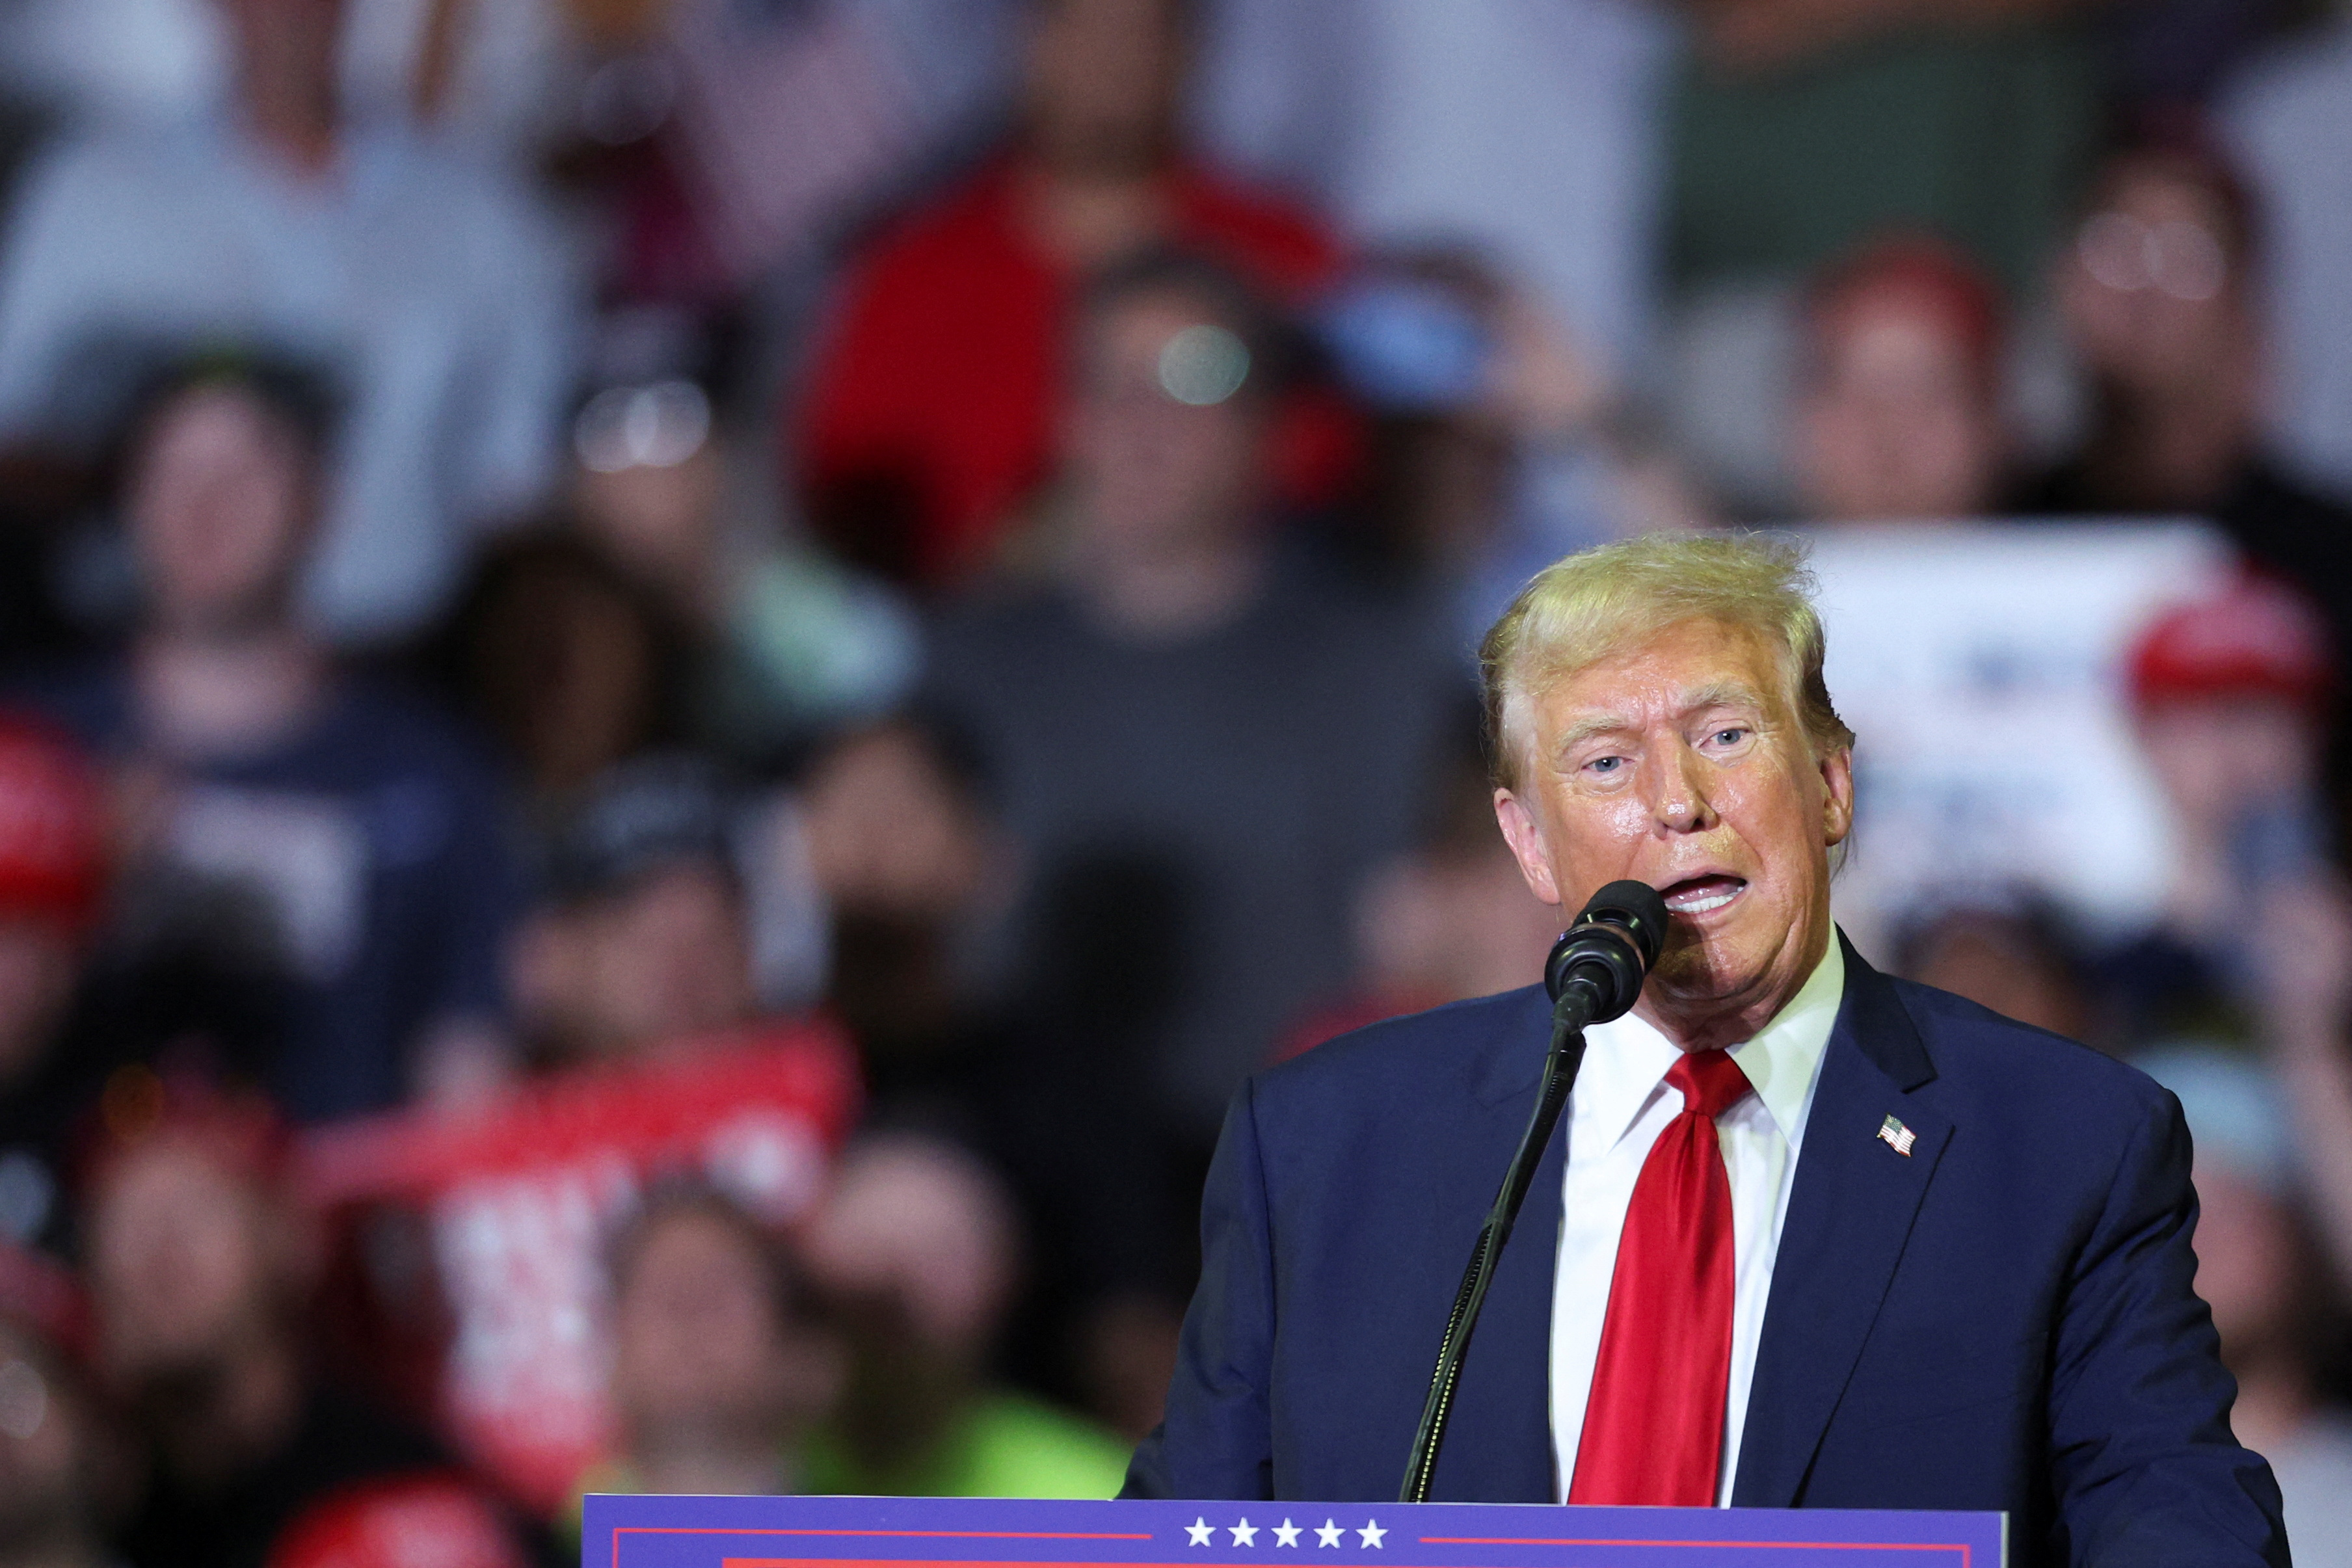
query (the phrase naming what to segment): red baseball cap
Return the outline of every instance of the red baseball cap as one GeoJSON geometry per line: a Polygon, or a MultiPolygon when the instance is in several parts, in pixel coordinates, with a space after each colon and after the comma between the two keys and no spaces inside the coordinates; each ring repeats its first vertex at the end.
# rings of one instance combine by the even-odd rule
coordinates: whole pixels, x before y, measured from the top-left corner
{"type": "Polygon", "coordinates": [[[2270,697],[2315,710],[2326,701],[2335,681],[2331,637],[2318,612],[2298,591],[2271,579],[2246,574],[2218,592],[2172,607],[2158,616],[2135,643],[2127,664],[2132,698],[2141,707],[2170,702],[2222,697],[2270,697]]]}
{"type": "Polygon", "coordinates": [[[54,727],[18,714],[0,713],[0,915],[48,919],[79,932],[95,921],[108,880],[105,795],[99,777],[84,754],[54,727]]]}

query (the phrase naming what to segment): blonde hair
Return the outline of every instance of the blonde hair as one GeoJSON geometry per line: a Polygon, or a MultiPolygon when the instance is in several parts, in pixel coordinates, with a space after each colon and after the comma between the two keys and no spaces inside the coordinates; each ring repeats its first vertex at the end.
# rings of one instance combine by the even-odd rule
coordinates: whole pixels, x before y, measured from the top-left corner
{"type": "Polygon", "coordinates": [[[1490,768],[1497,786],[1515,789],[1524,745],[1528,695],[1671,626],[1689,620],[1707,620],[1752,631],[1780,651],[1794,708],[1817,755],[1852,747],[1855,737],[1832,706],[1823,676],[1826,637],[1812,599],[1816,585],[1798,542],[1766,535],[1656,533],[1612,543],[1564,558],[1537,574],[1489,631],[1480,647],[1490,768]]]}

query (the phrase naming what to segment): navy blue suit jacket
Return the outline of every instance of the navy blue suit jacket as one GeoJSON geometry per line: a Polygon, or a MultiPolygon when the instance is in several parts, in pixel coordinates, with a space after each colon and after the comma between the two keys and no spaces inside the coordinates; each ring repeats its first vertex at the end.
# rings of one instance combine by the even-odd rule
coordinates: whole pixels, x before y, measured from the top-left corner
{"type": "MultiPolygon", "coordinates": [[[[2278,1491],[2266,1464],[2235,1442],[2227,1419],[2233,1395],[2205,1305],[2194,1295],[2189,1140],[2176,1099],[2137,1071],[1948,994],[1877,974],[1848,948],[1846,991],[1822,1068],[1776,1260],[1733,1492],[1738,1505],[2008,1511],[2013,1563],[2148,1568],[2287,1563],[2278,1491]],[[1890,1113],[1916,1134],[1907,1158],[1875,1135],[1890,1113]]],[[[1187,1320],[1164,1424],[1136,1453],[1128,1496],[1373,1501],[1396,1496],[1437,1345],[1470,1246],[1530,1111],[1548,1039],[1549,1006],[1538,987],[1360,1030],[1249,1081],[1231,1107],[1203,1197],[1203,1274],[1187,1320]]],[[[1549,1331],[1564,1152],[1553,1137],[1471,1344],[1432,1494],[1437,1500],[1544,1502],[1557,1498],[1548,1408],[1549,1331]]]]}

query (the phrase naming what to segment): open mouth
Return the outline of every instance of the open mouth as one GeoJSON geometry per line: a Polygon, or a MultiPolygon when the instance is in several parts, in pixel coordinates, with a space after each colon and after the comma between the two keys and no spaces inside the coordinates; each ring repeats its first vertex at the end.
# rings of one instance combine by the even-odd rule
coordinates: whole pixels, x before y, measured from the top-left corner
{"type": "Polygon", "coordinates": [[[1713,874],[1685,879],[1663,889],[1664,901],[1670,913],[1679,916],[1696,916],[1708,914],[1729,905],[1745,892],[1748,884],[1745,879],[1727,875],[1713,874]]]}

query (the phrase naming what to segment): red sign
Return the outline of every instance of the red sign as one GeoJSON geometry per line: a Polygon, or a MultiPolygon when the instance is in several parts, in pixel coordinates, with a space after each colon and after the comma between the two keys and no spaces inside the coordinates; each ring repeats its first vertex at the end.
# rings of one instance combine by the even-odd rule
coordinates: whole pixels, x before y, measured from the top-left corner
{"type": "Polygon", "coordinates": [[[308,1136],[298,1156],[303,1189],[321,1207],[346,1209],[391,1202],[423,1213],[450,1327],[434,1399],[446,1431],[466,1456],[533,1508],[553,1512],[610,1443],[604,1251],[613,1231],[650,1184],[670,1176],[704,1179],[780,1227],[797,1220],[819,1193],[831,1156],[847,1133],[860,1099],[853,1052],[833,1027],[806,1024],[747,1031],[665,1051],[658,1062],[551,1078],[480,1110],[401,1113],[322,1129],[308,1136]]]}

